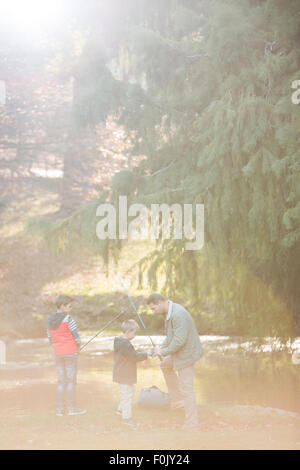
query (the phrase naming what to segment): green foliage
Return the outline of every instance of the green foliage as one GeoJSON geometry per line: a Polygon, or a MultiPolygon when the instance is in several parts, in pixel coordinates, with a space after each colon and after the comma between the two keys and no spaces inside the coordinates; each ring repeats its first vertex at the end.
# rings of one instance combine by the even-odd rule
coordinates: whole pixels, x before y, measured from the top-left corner
{"type": "Polygon", "coordinates": [[[119,65],[123,78],[117,83],[112,80],[102,61],[99,68],[93,56],[87,59],[85,51],[82,57],[94,68],[91,75],[84,66],[84,78],[78,81],[79,99],[75,98],[75,104],[83,121],[103,120],[106,114],[121,110],[121,122],[135,132],[138,150],[148,158],[140,166],[140,174],[155,174],[137,186],[129,173],[116,176],[113,181],[114,191],[123,191],[139,201],[166,203],[204,202],[206,253],[187,253],[182,243],[167,241],[158,245],[157,250],[140,263],[140,271],[148,270],[150,286],[156,290],[160,276],[165,275],[164,293],[190,298],[193,311],[211,311],[225,319],[234,331],[287,336],[295,333],[300,297],[299,291],[300,225],[299,153],[298,149],[300,121],[299,110],[291,100],[291,81],[300,77],[299,17],[299,1],[293,0],[286,4],[278,0],[206,1],[191,1],[146,2],[134,15],[131,2],[119,40],[119,65]],[[86,108],[81,108],[83,95],[86,108]]]}
{"type": "Polygon", "coordinates": [[[129,195],[134,193],[138,186],[140,182],[138,175],[136,175],[130,171],[128,170],[124,170],[118,173],[117,173],[113,176],[111,186],[113,190],[117,193],[121,195],[129,195]]]}
{"type": "Polygon", "coordinates": [[[96,231],[96,227],[99,220],[96,216],[98,206],[106,202],[107,194],[103,193],[97,198],[93,200],[87,205],[80,207],[75,213],[68,217],[61,219],[54,220],[44,217],[38,217],[30,219],[27,227],[29,234],[42,235],[49,249],[55,256],[59,256],[63,252],[71,252],[75,250],[84,252],[87,250],[93,254],[102,256],[107,264],[110,258],[117,260],[119,248],[120,249],[118,241],[104,240],[99,239],[96,231]]]}

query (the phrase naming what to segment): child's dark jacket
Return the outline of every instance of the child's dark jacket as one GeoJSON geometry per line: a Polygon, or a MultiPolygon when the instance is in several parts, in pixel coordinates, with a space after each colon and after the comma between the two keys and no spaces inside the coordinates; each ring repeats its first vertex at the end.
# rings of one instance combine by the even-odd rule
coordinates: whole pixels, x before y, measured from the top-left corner
{"type": "Polygon", "coordinates": [[[147,353],[138,353],[134,348],[130,341],[125,338],[121,337],[116,337],[114,341],[114,358],[113,377],[113,381],[122,384],[126,384],[131,385],[137,383],[137,370],[136,363],[143,360],[147,359],[147,353]]]}

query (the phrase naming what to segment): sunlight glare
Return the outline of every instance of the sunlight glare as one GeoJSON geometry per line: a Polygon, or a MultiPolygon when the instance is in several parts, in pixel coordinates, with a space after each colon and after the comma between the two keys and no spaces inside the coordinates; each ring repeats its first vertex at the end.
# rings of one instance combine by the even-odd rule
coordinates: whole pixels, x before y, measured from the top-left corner
{"type": "Polygon", "coordinates": [[[2,22],[4,19],[6,24],[18,34],[24,34],[33,37],[43,34],[44,31],[52,28],[59,24],[63,16],[63,4],[62,0],[5,0],[0,1],[0,15],[2,22]]]}

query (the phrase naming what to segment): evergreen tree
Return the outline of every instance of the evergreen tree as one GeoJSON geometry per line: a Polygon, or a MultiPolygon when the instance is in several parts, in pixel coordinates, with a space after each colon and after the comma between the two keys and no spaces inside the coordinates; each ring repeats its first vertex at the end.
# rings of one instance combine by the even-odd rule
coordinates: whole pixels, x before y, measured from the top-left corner
{"type": "MultiPolygon", "coordinates": [[[[162,241],[152,255],[140,261],[140,270],[148,270],[150,284],[155,288],[158,274],[166,273],[165,293],[188,297],[194,314],[200,310],[219,312],[212,324],[230,325],[230,332],[289,336],[296,333],[297,323],[299,328],[300,223],[299,108],[291,100],[293,80],[300,79],[300,25],[299,2],[292,0],[287,4],[279,0],[212,0],[169,0],[162,2],[126,2],[126,12],[123,2],[116,2],[117,7],[106,26],[113,23],[116,35],[105,43],[100,53],[94,42],[87,44],[81,59],[83,74],[76,77],[77,95],[73,107],[79,124],[95,123],[105,119],[108,114],[114,113],[130,132],[134,129],[136,145],[133,152],[147,156],[127,181],[143,181],[127,187],[132,200],[153,203],[203,203],[205,207],[205,248],[198,252],[184,251],[185,241],[162,241]]],[[[114,194],[124,193],[124,184],[121,191],[115,184],[114,194]]]]}

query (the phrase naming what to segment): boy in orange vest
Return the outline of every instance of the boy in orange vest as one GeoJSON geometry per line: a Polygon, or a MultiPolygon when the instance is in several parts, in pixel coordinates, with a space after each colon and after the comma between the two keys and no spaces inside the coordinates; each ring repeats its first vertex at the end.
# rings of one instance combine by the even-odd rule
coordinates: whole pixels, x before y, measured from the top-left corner
{"type": "Polygon", "coordinates": [[[80,410],[75,408],[75,396],[77,369],[78,352],[81,341],[77,329],[76,323],[69,314],[72,308],[72,303],[73,299],[69,296],[65,295],[59,295],[55,303],[58,310],[49,316],[47,322],[47,333],[50,343],[53,347],[55,357],[58,381],[56,397],[57,407],[56,416],[63,416],[65,409],[64,403],[65,393],[67,390],[67,415],[73,415],[84,414],[87,410],[80,410]]]}

